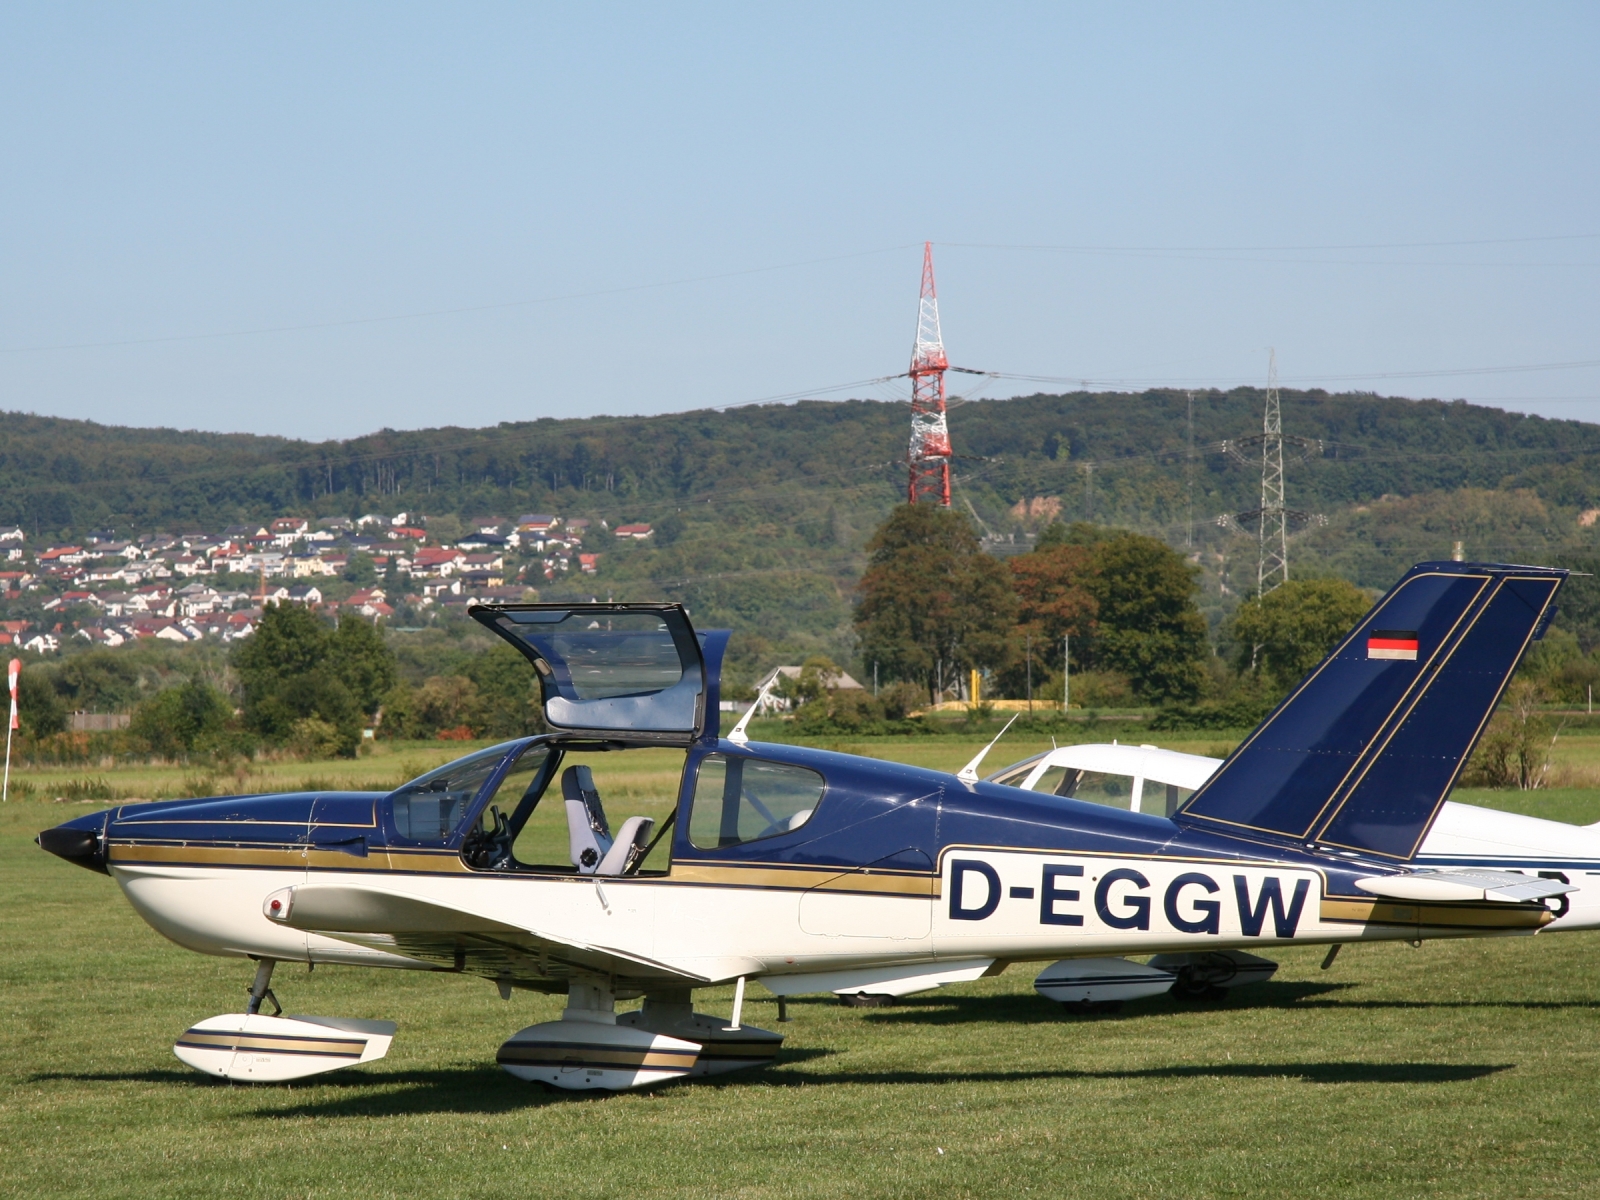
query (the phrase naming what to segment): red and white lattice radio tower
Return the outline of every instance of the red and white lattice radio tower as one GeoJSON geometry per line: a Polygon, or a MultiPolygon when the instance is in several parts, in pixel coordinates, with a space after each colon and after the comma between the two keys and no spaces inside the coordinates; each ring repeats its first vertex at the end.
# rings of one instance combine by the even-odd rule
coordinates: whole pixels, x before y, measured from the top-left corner
{"type": "Polygon", "coordinates": [[[925,246],[918,324],[910,371],[912,383],[912,424],[908,455],[909,477],[908,502],[931,501],[950,507],[950,460],[952,453],[946,416],[945,372],[948,366],[940,328],[930,241],[925,246]]]}

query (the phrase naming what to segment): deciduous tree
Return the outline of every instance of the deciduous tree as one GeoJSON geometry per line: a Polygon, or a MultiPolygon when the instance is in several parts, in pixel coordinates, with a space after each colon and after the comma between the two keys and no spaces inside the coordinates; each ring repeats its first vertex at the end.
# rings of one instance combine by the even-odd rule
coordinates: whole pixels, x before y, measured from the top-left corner
{"type": "Polygon", "coordinates": [[[925,681],[931,696],[963,670],[998,666],[1005,662],[1017,601],[1004,565],[981,551],[979,541],[965,516],[933,505],[904,505],[896,508],[868,542],[869,564],[859,586],[861,602],[854,616],[864,662],[877,662],[889,677],[925,681]]]}
{"type": "Polygon", "coordinates": [[[1092,571],[1085,586],[1097,603],[1097,630],[1092,646],[1094,665],[1126,674],[1141,700],[1163,702],[1192,700],[1199,695],[1205,680],[1204,663],[1208,651],[1205,620],[1196,605],[1198,571],[1169,546],[1155,538],[1125,532],[1093,547],[1092,571]]]}
{"type": "Polygon", "coordinates": [[[328,641],[328,666],[349,689],[364,713],[369,716],[375,713],[385,694],[394,686],[397,677],[395,656],[375,624],[359,616],[348,614],[343,616],[328,641]]]}
{"type": "Polygon", "coordinates": [[[1342,579],[1291,579],[1264,596],[1241,604],[1232,622],[1231,635],[1236,644],[1236,660],[1240,671],[1257,670],[1280,694],[1288,690],[1329,653],[1371,607],[1371,600],[1362,590],[1342,579]]]}

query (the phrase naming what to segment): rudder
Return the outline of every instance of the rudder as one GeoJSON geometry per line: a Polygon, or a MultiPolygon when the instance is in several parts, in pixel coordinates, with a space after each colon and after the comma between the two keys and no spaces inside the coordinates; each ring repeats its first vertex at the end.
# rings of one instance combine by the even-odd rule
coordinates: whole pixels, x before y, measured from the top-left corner
{"type": "Polygon", "coordinates": [[[1440,562],[1418,564],[1378,602],[1343,642],[1305,678],[1173,818],[1186,825],[1407,860],[1412,857],[1480,735],[1522,656],[1554,615],[1553,600],[1568,572],[1550,568],[1440,562]]]}

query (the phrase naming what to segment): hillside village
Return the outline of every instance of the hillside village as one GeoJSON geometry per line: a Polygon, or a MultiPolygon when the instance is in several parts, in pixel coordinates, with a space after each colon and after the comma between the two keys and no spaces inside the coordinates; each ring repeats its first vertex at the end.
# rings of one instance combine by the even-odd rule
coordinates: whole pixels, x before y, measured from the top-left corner
{"type": "Polygon", "coordinates": [[[0,530],[0,643],[40,653],[59,651],[70,638],[109,648],[150,637],[180,644],[210,638],[229,643],[252,635],[268,602],[304,605],[329,616],[356,614],[370,620],[421,622],[479,599],[532,600],[543,583],[599,575],[602,540],[644,541],[654,536],[652,526],[529,512],[513,519],[488,514],[463,521],[403,512],[319,520],[287,515],[263,524],[235,524],[215,532],[147,533],[128,540],[113,530],[93,530],[78,543],[35,546],[18,526],[0,530]]]}

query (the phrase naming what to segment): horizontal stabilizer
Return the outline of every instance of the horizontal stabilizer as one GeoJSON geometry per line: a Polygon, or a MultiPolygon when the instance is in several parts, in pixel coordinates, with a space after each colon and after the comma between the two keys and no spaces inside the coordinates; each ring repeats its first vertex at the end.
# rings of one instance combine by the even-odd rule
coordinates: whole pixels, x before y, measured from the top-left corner
{"type": "Polygon", "coordinates": [[[1356,887],[1370,894],[1389,899],[1442,902],[1488,900],[1506,902],[1523,902],[1549,898],[1579,890],[1576,886],[1556,879],[1529,876],[1515,872],[1486,870],[1458,870],[1363,878],[1355,881],[1356,887]]]}
{"type": "Polygon", "coordinates": [[[1173,816],[1179,823],[1258,840],[1264,836],[1309,846],[1348,850],[1404,861],[1414,856],[1523,656],[1553,616],[1555,597],[1568,572],[1549,568],[1433,561],[1413,567],[1173,816]]]}

